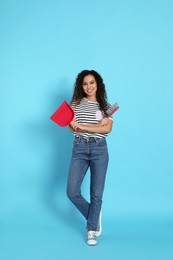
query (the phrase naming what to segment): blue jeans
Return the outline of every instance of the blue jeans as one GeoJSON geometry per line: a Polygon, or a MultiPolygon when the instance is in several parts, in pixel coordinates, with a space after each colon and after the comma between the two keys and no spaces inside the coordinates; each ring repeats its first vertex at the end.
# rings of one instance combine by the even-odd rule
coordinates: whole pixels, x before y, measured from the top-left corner
{"type": "Polygon", "coordinates": [[[80,137],[76,137],[74,141],[71,162],[68,179],[67,188],[67,195],[81,213],[87,220],[87,230],[92,230],[96,231],[97,229],[100,211],[101,209],[103,192],[104,190],[105,180],[108,163],[109,157],[107,147],[106,139],[104,138],[99,139],[89,137],[91,138],[85,139],[80,137]],[[82,196],[81,192],[81,188],[82,182],[89,167],[90,167],[90,203],[82,196]]]}

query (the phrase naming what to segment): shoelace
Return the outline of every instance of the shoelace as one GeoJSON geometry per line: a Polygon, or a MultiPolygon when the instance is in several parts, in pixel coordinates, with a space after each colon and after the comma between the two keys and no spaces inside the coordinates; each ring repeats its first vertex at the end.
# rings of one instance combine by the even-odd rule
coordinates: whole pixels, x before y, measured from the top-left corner
{"type": "Polygon", "coordinates": [[[95,231],[89,231],[88,234],[88,239],[94,239],[95,231]]]}

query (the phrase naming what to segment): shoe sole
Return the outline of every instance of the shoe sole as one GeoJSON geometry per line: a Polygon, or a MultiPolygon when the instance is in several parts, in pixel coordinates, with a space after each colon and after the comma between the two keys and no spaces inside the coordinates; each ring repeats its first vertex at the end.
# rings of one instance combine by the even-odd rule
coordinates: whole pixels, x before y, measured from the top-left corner
{"type": "Polygon", "coordinates": [[[93,246],[97,244],[97,241],[93,240],[89,241],[87,241],[87,243],[89,246],[93,246]]]}

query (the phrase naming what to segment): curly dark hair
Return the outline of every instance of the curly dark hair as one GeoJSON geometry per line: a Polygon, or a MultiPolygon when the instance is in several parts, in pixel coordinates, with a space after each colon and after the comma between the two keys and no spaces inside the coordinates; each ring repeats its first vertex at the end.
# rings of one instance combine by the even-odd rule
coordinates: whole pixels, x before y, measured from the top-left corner
{"type": "Polygon", "coordinates": [[[86,97],[86,94],[83,89],[83,81],[84,77],[90,75],[94,76],[95,80],[96,80],[97,86],[96,98],[98,103],[99,103],[100,109],[101,110],[106,114],[106,110],[110,107],[109,106],[107,99],[107,95],[105,87],[105,85],[101,76],[96,71],[92,70],[82,70],[77,76],[74,86],[74,90],[73,95],[71,100],[71,104],[73,102],[77,104],[75,105],[79,104],[82,98],[86,97]]]}

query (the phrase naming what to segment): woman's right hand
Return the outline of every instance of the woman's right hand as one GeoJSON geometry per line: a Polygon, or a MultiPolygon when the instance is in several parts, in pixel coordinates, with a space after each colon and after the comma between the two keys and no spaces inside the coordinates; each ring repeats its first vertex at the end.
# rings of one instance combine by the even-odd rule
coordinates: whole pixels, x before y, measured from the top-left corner
{"type": "Polygon", "coordinates": [[[75,117],[70,123],[70,127],[71,126],[73,130],[78,131],[80,131],[80,126],[75,117]]]}

